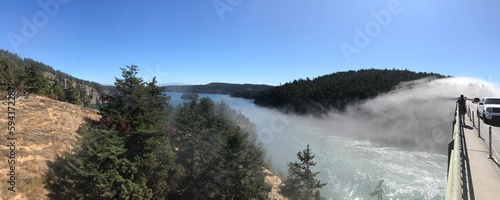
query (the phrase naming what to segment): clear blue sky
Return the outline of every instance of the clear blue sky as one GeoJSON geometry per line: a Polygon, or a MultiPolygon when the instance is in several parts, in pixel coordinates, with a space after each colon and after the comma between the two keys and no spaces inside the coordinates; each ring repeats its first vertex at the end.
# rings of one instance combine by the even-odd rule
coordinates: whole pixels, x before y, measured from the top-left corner
{"type": "Polygon", "coordinates": [[[280,84],[299,78],[314,77],[344,70],[367,68],[393,68],[442,73],[446,75],[475,77],[499,83],[500,53],[500,1],[486,0],[465,0],[461,1],[409,0],[345,1],[323,0],[310,1],[298,0],[166,0],[159,1],[105,0],[0,0],[0,48],[16,53],[20,56],[35,59],[79,78],[112,85],[115,77],[121,77],[119,67],[134,64],[140,67],[140,76],[147,80],[156,75],[161,83],[179,83],[202,84],[214,82],[280,84]],[[39,2],[50,2],[42,7],[39,2]]]}

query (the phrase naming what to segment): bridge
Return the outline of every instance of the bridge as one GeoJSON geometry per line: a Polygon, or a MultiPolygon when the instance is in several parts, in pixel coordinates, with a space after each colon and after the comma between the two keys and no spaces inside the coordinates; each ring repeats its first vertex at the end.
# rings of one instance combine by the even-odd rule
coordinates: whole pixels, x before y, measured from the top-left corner
{"type": "Polygon", "coordinates": [[[448,146],[449,151],[448,156],[448,165],[447,188],[446,199],[470,199],[487,200],[500,199],[500,151],[500,123],[485,124],[477,115],[477,105],[468,102],[468,110],[464,124],[462,125],[458,114],[458,110],[456,107],[455,116],[453,123],[452,140],[448,146]]]}

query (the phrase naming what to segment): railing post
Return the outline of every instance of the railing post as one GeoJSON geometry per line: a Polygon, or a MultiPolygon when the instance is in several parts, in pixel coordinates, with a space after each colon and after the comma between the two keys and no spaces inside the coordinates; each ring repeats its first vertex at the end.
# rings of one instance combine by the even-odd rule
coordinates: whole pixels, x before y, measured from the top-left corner
{"type": "Polygon", "coordinates": [[[468,105],[468,114],[469,118],[471,118],[471,114],[470,105],[468,105]]]}
{"type": "Polygon", "coordinates": [[[480,136],[481,130],[481,125],[480,121],[481,121],[478,115],[478,137],[482,137],[480,136]]]}
{"type": "Polygon", "coordinates": [[[473,125],[474,128],[475,126],[475,122],[474,111],[472,111],[472,116],[471,117],[473,125]]]}
{"type": "Polygon", "coordinates": [[[490,125],[489,130],[489,157],[487,158],[492,159],[492,128],[490,125]]]}

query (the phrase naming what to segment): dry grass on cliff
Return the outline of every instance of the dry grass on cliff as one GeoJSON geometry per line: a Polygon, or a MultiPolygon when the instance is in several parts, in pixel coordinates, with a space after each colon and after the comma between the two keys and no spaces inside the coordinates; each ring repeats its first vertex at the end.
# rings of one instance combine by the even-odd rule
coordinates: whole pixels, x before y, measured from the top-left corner
{"type": "Polygon", "coordinates": [[[69,149],[76,136],[75,132],[82,123],[84,118],[99,119],[99,116],[95,110],[53,100],[43,97],[33,95],[18,102],[14,106],[16,114],[15,122],[16,150],[16,193],[8,191],[9,184],[5,182],[9,179],[9,166],[7,162],[7,157],[10,151],[7,146],[9,142],[6,138],[8,134],[7,128],[8,124],[7,113],[7,105],[0,105],[1,114],[0,119],[0,130],[2,130],[2,137],[0,137],[0,151],[4,161],[0,165],[0,180],[1,184],[0,193],[0,199],[46,199],[46,192],[43,186],[43,176],[47,168],[46,161],[54,159],[55,154],[69,149]]]}

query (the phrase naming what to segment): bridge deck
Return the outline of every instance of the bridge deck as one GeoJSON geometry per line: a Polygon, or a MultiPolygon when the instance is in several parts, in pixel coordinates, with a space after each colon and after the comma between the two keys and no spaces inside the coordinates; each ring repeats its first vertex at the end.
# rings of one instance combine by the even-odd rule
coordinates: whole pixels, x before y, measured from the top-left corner
{"type": "MultiPolygon", "coordinates": [[[[466,151],[462,155],[463,172],[462,173],[464,190],[463,199],[470,199],[487,200],[500,199],[500,167],[498,158],[492,159],[488,158],[488,153],[487,140],[484,135],[478,137],[477,122],[477,118],[475,118],[475,127],[469,117],[466,116],[466,125],[464,126],[463,147],[466,151]]],[[[494,151],[494,158],[498,156],[494,151]]],[[[482,129],[485,129],[483,125],[481,125],[482,129]]],[[[484,134],[485,130],[481,130],[484,134]]]]}

